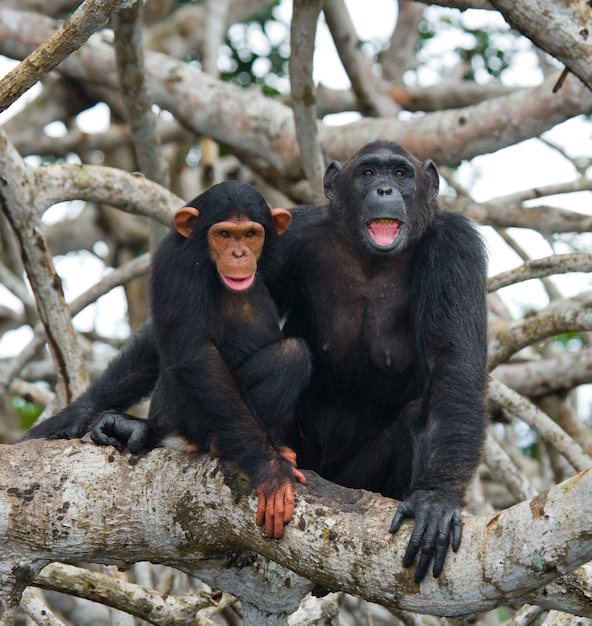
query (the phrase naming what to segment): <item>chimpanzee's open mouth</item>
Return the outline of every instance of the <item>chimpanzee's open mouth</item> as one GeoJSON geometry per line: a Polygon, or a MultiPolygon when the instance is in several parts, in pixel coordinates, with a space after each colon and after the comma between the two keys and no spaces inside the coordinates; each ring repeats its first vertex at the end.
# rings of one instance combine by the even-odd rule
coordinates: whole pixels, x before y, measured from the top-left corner
{"type": "Polygon", "coordinates": [[[255,274],[242,278],[231,277],[220,274],[222,280],[226,286],[230,289],[234,291],[244,291],[250,288],[253,283],[255,278],[255,274]]]}
{"type": "Polygon", "coordinates": [[[402,222],[389,218],[377,218],[366,223],[367,232],[374,243],[382,247],[391,246],[397,238],[402,228],[402,222]]]}

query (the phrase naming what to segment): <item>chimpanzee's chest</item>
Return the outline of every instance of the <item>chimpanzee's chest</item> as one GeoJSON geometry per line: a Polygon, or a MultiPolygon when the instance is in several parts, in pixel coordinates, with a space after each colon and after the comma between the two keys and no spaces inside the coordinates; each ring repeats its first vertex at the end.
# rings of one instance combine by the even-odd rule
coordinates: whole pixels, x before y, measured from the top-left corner
{"type": "Polygon", "coordinates": [[[265,287],[257,285],[244,293],[236,293],[226,292],[220,299],[221,306],[217,316],[216,323],[217,329],[215,342],[219,351],[231,369],[239,365],[252,355],[268,345],[282,338],[278,313],[275,304],[265,287]]]}
{"type": "Polygon", "coordinates": [[[313,307],[311,338],[317,358],[332,366],[346,365],[349,369],[357,365],[377,368],[383,371],[402,372],[414,358],[415,353],[413,328],[410,311],[410,259],[400,258],[396,262],[379,264],[375,267],[358,259],[346,256],[327,265],[318,275],[319,279],[313,282],[313,307]]]}

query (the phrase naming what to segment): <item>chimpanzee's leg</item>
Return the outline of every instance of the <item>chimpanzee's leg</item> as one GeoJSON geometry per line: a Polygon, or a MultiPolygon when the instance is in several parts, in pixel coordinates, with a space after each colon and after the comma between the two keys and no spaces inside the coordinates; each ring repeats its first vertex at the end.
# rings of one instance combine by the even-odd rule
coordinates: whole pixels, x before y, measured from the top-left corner
{"type": "Polygon", "coordinates": [[[282,433],[292,415],[292,410],[300,394],[309,380],[311,369],[311,358],[309,350],[304,340],[297,338],[285,338],[271,344],[252,355],[235,373],[243,395],[250,404],[268,433],[281,438],[282,433]]]}

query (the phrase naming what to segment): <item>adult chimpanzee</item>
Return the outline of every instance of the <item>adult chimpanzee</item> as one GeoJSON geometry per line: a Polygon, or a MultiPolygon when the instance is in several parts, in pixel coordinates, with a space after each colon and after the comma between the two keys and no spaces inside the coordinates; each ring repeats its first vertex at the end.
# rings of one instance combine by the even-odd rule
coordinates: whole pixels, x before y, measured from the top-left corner
{"type": "MultiPolygon", "coordinates": [[[[409,567],[419,554],[415,580],[422,581],[433,559],[433,575],[440,575],[449,546],[459,549],[462,527],[460,512],[466,486],[479,462],[485,428],[484,393],[486,379],[485,253],[480,237],[467,218],[440,209],[437,198],[440,178],[431,160],[422,164],[397,144],[381,141],[367,145],[344,164],[332,162],[324,177],[328,206],[295,209],[290,227],[280,240],[284,251],[283,268],[270,288],[282,314],[286,314],[285,334],[306,339],[313,354],[313,374],[296,407],[296,416],[288,442],[297,452],[299,467],[314,469],[327,479],[349,486],[370,489],[401,500],[389,530],[396,533],[404,517],[415,517],[415,525],[403,562],[409,567]]],[[[147,331],[122,354],[122,363],[135,381],[110,390],[99,381],[90,403],[56,431],[47,429],[43,435],[80,437],[95,413],[113,406],[123,411],[131,402],[134,388],[150,387],[150,336],[147,331]]]]}
{"type": "Polygon", "coordinates": [[[125,445],[134,452],[155,447],[172,435],[180,435],[191,450],[211,451],[231,458],[251,479],[258,492],[257,524],[265,524],[268,535],[280,538],[294,511],[293,479],[304,482],[304,476],[296,469],[294,453],[284,446],[284,432],[296,399],[310,375],[310,354],[303,339],[283,337],[277,310],[265,284],[278,270],[278,238],[290,223],[290,213],[282,209],[271,210],[256,189],[243,183],[229,182],[214,186],[175,214],[176,229],[165,238],[155,254],[151,274],[151,300],[152,322],[132,341],[131,352],[148,359],[148,380],[138,381],[136,373],[126,371],[126,353],[116,360],[97,384],[68,408],[30,431],[29,437],[54,436],[73,417],[94,415],[98,396],[100,408],[110,410],[100,416],[91,436],[101,444],[125,445]],[[147,422],[118,413],[129,408],[129,394],[150,391],[155,386],[147,422]],[[112,396],[110,388],[126,390],[125,400],[112,396]]]}
{"type": "Polygon", "coordinates": [[[389,530],[396,533],[405,517],[415,517],[415,525],[403,562],[409,567],[419,553],[415,579],[422,581],[433,558],[433,576],[440,575],[452,536],[452,550],[458,550],[462,533],[461,511],[465,489],[479,462],[486,423],[484,403],[486,380],[486,257],[481,238],[467,218],[442,210],[438,204],[439,175],[432,161],[421,163],[394,142],[377,141],[364,147],[344,164],[330,163],[324,178],[328,207],[295,209],[288,234],[281,240],[286,250],[284,269],[272,293],[287,316],[284,333],[307,339],[313,355],[313,376],[298,403],[292,441],[300,467],[316,470],[321,476],[345,486],[368,489],[401,500],[389,530]]]}

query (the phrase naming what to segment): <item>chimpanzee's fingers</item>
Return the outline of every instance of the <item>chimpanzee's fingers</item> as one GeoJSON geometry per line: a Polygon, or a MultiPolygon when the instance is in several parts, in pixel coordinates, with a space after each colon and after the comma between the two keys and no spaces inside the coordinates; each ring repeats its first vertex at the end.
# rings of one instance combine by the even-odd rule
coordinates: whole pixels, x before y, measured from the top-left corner
{"type": "Polygon", "coordinates": [[[257,526],[262,526],[265,522],[265,518],[267,502],[267,499],[263,493],[259,488],[257,492],[258,496],[257,509],[256,518],[256,522],[257,526]]]}
{"type": "Polygon", "coordinates": [[[446,527],[446,531],[443,527],[438,533],[435,544],[433,570],[433,577],[438,578],[443,570],[445,560],[450,542],[450,534],[449,530],[450,526],[450,521],[448,521],[448,525],[446,527]]]}
{"type": "Polygon", "coordinates": [[[283,515],[283,519],[284,525],[288,523],[293,519],[295,504],[294,492],[292,483],[287,483],[283,489],[283,504],[284,508],[283,515]]]}
{"type": "Polygon", "coordinates": [[[306,484],[306,478],[304,474],[299,470],[297,468],[293,468],[293,476],[294,480],[300,484],[306,484]]]}
{"type": "Polygon", "coordinates": [[[283,535],[283,511],[284,507],[283,500],[283,492],[280,490],[276,490],[271,496],[267,498],[267,504],[265,512],[265,518],[266,536],[274,538],[281,538],[283,535]]]}
{"type": "Polygon", "coordinates": [[[456,508],[453,514],[452,521],[453,540],[452,541],[452,551],[457,552],[460,546],[462,535],[463,526],[461,512],[460,508],[456,508]]]}

